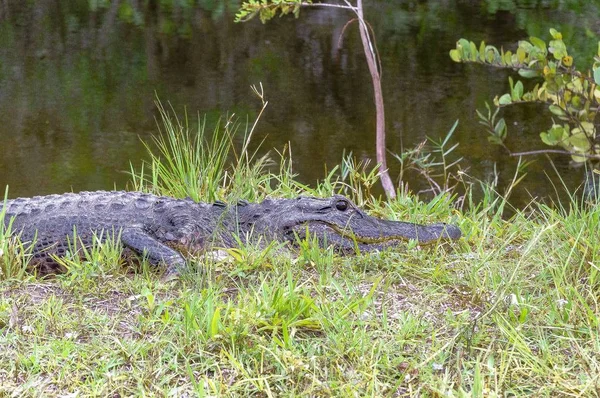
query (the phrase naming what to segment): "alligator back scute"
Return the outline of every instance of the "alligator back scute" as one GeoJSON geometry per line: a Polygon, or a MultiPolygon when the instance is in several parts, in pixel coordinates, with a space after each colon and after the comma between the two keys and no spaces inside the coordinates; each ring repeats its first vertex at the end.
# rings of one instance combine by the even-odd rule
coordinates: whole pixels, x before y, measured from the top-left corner
{"type": "Polygon", "coordinates": [[[135,208],[141,210],[145,210],[149,209],[152,205],[152,204],[148,199],[148,197],[147,197],[142,196],[136,199],[135,199],[133,203],[135,208]]]}

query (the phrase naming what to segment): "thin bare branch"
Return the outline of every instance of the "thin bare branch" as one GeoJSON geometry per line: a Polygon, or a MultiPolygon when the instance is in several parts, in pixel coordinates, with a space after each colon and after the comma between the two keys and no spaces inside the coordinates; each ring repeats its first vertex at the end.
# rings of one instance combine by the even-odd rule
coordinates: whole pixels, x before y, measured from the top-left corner
{"type": "MultiPolygon", "coordinates": [[[[320,7],[335,8],[346,9],[350,10],[354,12],[358,12],[357,11],[356,7],[353,7],[350,3],[346,2],[348,5],[335,4],[329,3],[313,3],[304,2],[300,3],[301,6],[312,7],[320,7]]],[[[294,3],[290,2],[290,4],[296,4],[294,3]]]]}
{"type": "Polygon", "coordinates": [[[342,43],[342,39],[348,26],[354,22],[358,21],[358,19],[356,18],[352,18],[345,24],[339,36],[337,44],[339,50],[340,47],[341,49],[342,43]]]}
{"type": "MultiPolygon", "coordinates": [[[[385,129],[385,118],[384,105],[381,81],[381,77],[377,63],[377,55],[373,48],[373,43],[369,34],[369,30],[368,26],[365,22],[363,13],[362,0],[357,0],[357,14],[359,21],[359,29],[364,52],[368,67],[371,75],[374,92],[374,101],[376,109],[376,155],[377,161],[380,166],[380,176],[381,182],[387,197],[392,199],[396,197],[396,193],[394,185],[389,175],[386,158],[385,129]]],[[[349,0],[343,0],[347,3],[349,0]]]]}
{"type": "Polygon", "coordinates": [[[522,156],[535,155],[551,153],[573,155],[584,157],[590,159],[600,159],[600,155],[587,154],[570,152],[571,151],[552,149],[545,149],[541,150],[534,150],[530,151],[520,152],[512,153],[514,152],[509,152],[510,156],[522,156]]]}

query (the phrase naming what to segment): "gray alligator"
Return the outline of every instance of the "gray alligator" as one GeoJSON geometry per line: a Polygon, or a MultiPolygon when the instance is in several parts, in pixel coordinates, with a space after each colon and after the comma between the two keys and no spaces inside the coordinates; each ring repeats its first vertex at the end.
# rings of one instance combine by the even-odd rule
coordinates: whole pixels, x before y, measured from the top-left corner
{"type": "Polygon", "coordinates": [[[396,245],[400,242],[413,239],[422,244],[460,238],[461,232],[457,226],[439,223],[425,226],[411,223],[384,220],[369,216],[342,195],[329,198],[300,197],[293,199],[269,199],[259,203],[239,202],[230,206],[220,202],[212,204],[197,203],[189,199],[177,199],[136,192],[111,192],[100,191],[20,198],[6,201],[4,223],[12,222],[12,230],[19,235],[23,243],[34,242],[31,265],[41,274],[64,271],[56,259],[66,254],[75,231],[81,246],[91,247],[96,236],[103,240],[117,235],[126,250],[146,257],[151,264],[166,264],[167,274],[178,274],[185,265],[185,256],[197,254],[211,249],[235,247],[240,243],[279,241],[295,242],[308,236],[315,237],[321,245],[332,245],[342,253],[377,250],[396,245]]]}

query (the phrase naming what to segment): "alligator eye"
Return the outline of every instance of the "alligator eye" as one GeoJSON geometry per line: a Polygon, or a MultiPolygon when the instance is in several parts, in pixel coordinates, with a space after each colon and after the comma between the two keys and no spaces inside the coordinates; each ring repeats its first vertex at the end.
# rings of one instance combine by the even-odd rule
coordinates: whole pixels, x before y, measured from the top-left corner
{"type": "Polygon", "coordinates": [[[343,200],[338,200],[336,203],[336,209],[340,211],[345,211],[348,207],[348,202],[343,200]]]}

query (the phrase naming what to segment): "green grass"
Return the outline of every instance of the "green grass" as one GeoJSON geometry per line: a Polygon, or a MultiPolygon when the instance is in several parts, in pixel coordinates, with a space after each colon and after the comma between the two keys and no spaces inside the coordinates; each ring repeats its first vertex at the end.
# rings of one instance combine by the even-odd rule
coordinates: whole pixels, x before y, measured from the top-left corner
{"type": "Polygon", "coordinates": [[[234,139],[226,133],[219,162],[194,147],[208,141],[189,136],[185,125],[167,132],[166,151],[147,164],[148,176],[136,174],[135,187],[183,197],[195,192],[201,200],[244,197],[254,200],[268,195],[283,196],[344,192],[377,216],[417,222],[456,222],[466,236],[456,243],[422,248],[410,243],[396,251],[339,258],[331,250],[319,248],[308,238],[292,256],[275,244],[231,249],[225,258],[208,255],[193,260],[195,266],[178,281],[165,281],[145,265],[131,273],[120,265],[118,242],[90,249],[84,259],[65,257],[66,273],[49,279],[35,278],[22,271],[28,253],[3,229],[0,236],[0,396],[445,396],[468,397],[521,396],[600,396],[600,244],[598,240],[600,207],[571,203],[570,209],[534,203],[507,219],[501,217],[507,201],[488,187],[483,201],[467,204],[458,212],[448,195],[441,194],[426,202],[404,192],[393,202],[383,202],[372,196],[373,176],[348,159],[312,190],[295,181],[286,158],[275,173],[264,167],[265,159],[234,153],[234,139]],[[162,166],[174,147],[182,149],[181,138],[189,139],[196,161],[184,163],[162,166]],[[204,175],[219,176],[216,181],[205,181],[204,175]]]}

